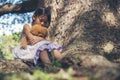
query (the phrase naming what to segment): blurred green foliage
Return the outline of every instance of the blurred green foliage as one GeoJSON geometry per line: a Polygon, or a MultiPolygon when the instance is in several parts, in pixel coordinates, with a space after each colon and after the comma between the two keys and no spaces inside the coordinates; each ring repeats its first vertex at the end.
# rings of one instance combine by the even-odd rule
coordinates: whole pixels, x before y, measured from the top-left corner
{"type": "Polygon", "coordinates": [[[12,35],[8,35],[0,36],[0,58],[11,59],[13,59],[12,53],[11,53],[13,48],[18,45],[19,41],[20,36],[19,38],[20,33],[15,33],[12,35]]]}
{"type": "Polygon", "coordinates": [[[58,73],[49,73],[49,74],[39,70],[36,70],[32,73],[34,74],[24,73],[26,72],[15,73],[1,74],[0,75],[0,79],[3,80],[74,80],[74,79],[71,74],[72,74],[72,68],[69,68],[65,73],[65,71],[61,69],[58,73]]]}

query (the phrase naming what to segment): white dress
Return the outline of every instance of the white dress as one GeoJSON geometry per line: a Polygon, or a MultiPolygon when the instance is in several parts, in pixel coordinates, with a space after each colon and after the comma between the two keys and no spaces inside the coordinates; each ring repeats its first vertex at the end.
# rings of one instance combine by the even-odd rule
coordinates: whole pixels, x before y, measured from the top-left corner
{"type": "Polygon", "coordinates": [[[14,59],[18,59],[16,60],[22,59],[27,60],[28,59],[32,60],[30,59],[34,59],[35,54],[38,48],[43,45],[51,42],[47,41],[43,41],[45,40],[41,41],[33,45],[27,45],[25,49],[22,49],[20,45],[19,45],[16,47],[15,48],[12,52],[14,59]]]}

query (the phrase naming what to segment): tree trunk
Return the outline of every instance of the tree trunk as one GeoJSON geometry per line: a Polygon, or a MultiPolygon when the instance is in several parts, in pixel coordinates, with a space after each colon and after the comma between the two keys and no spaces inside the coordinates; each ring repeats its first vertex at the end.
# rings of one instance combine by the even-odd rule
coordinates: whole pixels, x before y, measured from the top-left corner
{"type": "Polygon", "coordinates": [[[120,46],[120,36],[119,38],[120,32],[120,26],[119,22],[120,10],[119,11],[120,6],[120,4],[119,6],[120,1],[116,0],[74,0],[51,0],[49,1],[45,0],[45,6],[51,6],[51,24],[49,29],[50,33],[51,36],[53,40],[62,46],[63,46],[63,53],[70,54],[98,54],[106,56],[108,59],[112,57],[113,55],[115,56],[111,59],[115,59],[119,58],[120,46]]]}

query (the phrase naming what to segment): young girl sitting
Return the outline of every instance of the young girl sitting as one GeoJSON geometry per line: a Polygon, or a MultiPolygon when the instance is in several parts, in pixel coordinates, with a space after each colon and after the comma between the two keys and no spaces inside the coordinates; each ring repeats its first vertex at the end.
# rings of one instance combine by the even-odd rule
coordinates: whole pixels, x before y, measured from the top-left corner
{"type": "Polygon", "coordinates": [[[35,59],[34,60],[35,65],[37,65],[42,62],[45,65],[43,66],[47,66],[51,65],[51,61],[49,56],[51,52],[52,51],[53,51],[55,59],[60,60],[61,60],[63,56],[62,55],[60,52],[62,49],[59,45],[52,42],[49,37],[47,33],[47,35],[46,38],[44,38],[32,35],[30,31],[32,26],[37,25],[35,24],[40,25],[41,25],[45,27],[49,27],[47,26],[48,24],[49,19],[50,21],[49,16],[48,14],[47,16],[47,12],[45,8],[38,8],[33,15],[32,20],[33,18],[33,20],[32,24],[25,24],[23,27],[22,37],[21,37],[22,39],[25,35],[26,36],[30,43],[31,44],[33,45],[27,45],[25,49],[21,49],[19,44],[13,51],[14,58],[18,60],[18,59],[20,60],[33,59],[31,60],[35,59]]]}
{"type": "MultiPolygon", "coordinates": [[[[47,28],[43,26],[37,24],[33,26],[32,27],[30,31],[32,34],[32,35],[44,38],[46,38],[47,34],[47,28]]],[[[21,47],[21,48],[25,49],[27,45],[33,45],[29,42],[29,38],[28,40],[26,36],[21,40],[21,45],[20,43],[21,47]]]]}

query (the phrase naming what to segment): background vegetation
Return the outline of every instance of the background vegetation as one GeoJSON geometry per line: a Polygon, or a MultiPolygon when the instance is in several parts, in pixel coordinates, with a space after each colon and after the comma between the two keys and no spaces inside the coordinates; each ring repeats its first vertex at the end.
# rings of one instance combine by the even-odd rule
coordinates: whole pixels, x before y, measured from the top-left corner
{"type": "Polygon", "coordinates": [[[12,59],[13,61],[12,49],[16,46],[18,45],[20,36],[20,33],[15,33],[12,35],[5,35],[0,37],[0,58],[8,59],[12,59]]]}

